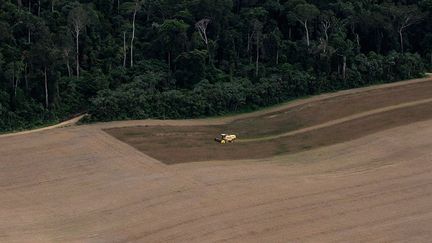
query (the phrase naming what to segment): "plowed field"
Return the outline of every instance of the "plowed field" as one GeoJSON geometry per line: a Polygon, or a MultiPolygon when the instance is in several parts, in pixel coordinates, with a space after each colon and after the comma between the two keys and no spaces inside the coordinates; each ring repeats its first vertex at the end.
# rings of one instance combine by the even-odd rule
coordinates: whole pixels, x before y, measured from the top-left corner
{"type": "Polygon", "coordinates": [[[0,242],[270,242],[429,242],[432,237],[432,102],[432,80],[424,79],[346,91],[304,99],[263,111],[231,117],[198,120],[168,121],[151,120],[118,122],[48,129],[12,135],[0,136],[0,242]],[[239,142],[222,146],[213,142],[213,137],[222,132],[239,134],[239,142]]]}

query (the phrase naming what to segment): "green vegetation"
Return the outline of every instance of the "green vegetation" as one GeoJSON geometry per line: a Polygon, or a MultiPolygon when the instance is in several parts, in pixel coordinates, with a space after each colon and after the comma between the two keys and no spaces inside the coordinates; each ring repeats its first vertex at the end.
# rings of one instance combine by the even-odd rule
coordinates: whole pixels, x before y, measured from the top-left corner
{"type": "Polygon", "coordinates": [[[89,111],[89,121],[106,121],[124,119],[165,118],[189,118],[219,115],[272,105],[298,97],[385,82],[389,82],[421,76],[432,64],[432,0],[359,1],[355,0],[178,0],[85,0],[77,1],[55,0],[2,0],[0,7],[0,131],[24,129],[64,119],[81,112],[89,111]]]}

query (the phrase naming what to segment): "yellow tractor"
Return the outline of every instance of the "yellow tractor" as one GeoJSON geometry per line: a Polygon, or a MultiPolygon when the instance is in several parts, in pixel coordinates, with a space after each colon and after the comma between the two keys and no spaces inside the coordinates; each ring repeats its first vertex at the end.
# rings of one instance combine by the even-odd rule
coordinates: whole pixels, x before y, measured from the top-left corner
{"type": "Polygon", "coordinates": [[[220,137],[215,138],[215,141],[222,144],[228,143],[232,143],[236,140],[237,136],[235,135],[221,134],[220,137]]]}

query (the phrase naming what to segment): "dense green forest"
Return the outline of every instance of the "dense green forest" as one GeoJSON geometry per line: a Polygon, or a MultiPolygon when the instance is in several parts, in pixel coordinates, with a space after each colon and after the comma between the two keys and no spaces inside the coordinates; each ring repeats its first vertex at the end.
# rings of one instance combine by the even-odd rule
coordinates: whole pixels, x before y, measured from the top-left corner
{"type": "Polygon", "coordinates": [[[367,0],[128,0],[0,0],[0,131],[24,129],[58,121],[83,112],[89,112],[88,121],[105,121],[121,119],[170,118],[189,118],[210,116],[255,109],[303,96],[379,83],[419,77],[432,65],[432,0],[395,0],[391,1],[367,0]]]}

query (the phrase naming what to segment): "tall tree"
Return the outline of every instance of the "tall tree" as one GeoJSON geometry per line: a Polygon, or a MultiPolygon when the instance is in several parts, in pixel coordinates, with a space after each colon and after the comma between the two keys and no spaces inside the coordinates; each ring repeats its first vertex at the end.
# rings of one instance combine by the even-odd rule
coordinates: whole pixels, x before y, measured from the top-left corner
{"type": "Polygon", "coordinates": [[[48,109],[50,104],[49,101],[50,98],[49,93],[49,75],[56,66],[57,50],[54,46],[53,40],[48,28],[44,25],[41,25],[39,31],[39,32],[43,33],[42,37],[32,46],[31,53],[33,66],[39,70],[43,77],[44,83],[43,88],[44,86],[44,104],[46,109],[48,109]]]}
{"type": "Polygon", "coordinates": [[[255,62],[257,59],[257,53],[255,49],[255,55],[253,52],[253,47],[254,43],[259,50],[261,41],[256,41],[261,38],[262,32],[258,33],[256,31],[262,31],[263,25],[266,22],[268,14],[268,11],[261,7],[256,7],[248,10],[243,13],[244,17],[244,25],[247,26],[247,52],[249,56],[249,63],[252,64],[253,56],[255,56],[255,62]]]}
{"type": "Polygon", "coordinates": [[[22,76],[24,69],[24,64],[21,60],[17,60],[10,63],[6,66],[5,74],[6,76],[10,81],[11,85],[11,89],[13,94],[12,98],[15,100],[17,95],[18,85],[20,84],[22,76]]]}
{"type": "Polygon", "coordinates": [[[205,44],[207,49],[208,55],[208,60],[210,64],[212,64],[212,60],[209,45],[209,40],[207,34],[207,30],[208,24],[212,21],[208,18],[204,18],[196,23],[195,26],[202,40],[205,44]]]}
{"type": "Polygon", "coordinates": [[[275,27],[273,31],[267,34],[266,37],[268,44],[269,45],[267,49],[270,49],[272,54],[274,54],[274,56],[275,64],[278,65],[279,64],[280,50],[282,45],[283,37],[282,33],[281,32],[278,27],[275,27]]]}
{"type": "Polygon", "coordinates": [[[255,68],[255,76],[258,77],[259,73],[259,66],[260,54],[262,43],[262,37],[263,25],[260,21],[256,20],[255,19],[254,26],[254,31],[255,35],[254,36],[256,49],[255,68]]]}
{"type": "Polygon", "coordinates": [[[126,31],[123,31],[123,68],[126,68],[127,55],[127,51],[126,36],[126,31]]]}
{"type": "Polygon", "coordinates": [[[171,65],[173,57],[173,52],[177,51],[179,53],[185,50],[187,38],[186,32],[189,27],[185,22],[181,20],[170,19],[164,21],[159,27],[159,33],[162,46],[163,45],[162,49],[166,50],[167,56],[167,61],[169,69],[171,70],[171,65]]]}
{"type": "Polygon", "coordinates": [[[60,32],[57,42],[58,43],[58,47],[67,69],[68,77],[71,77],[73,72],[70,64],[71,60],[71,57],[73,57],[73,46],[74,46],[73,42],[74,42],[70,35],[68,35],[65,30],[64,32],[60,32]]]}
{"type": "Polygon", "coordinates": [[[130,66],[133,67],[134,61],[134,52],[133,54],[134,48],[135,31],[136,25],[135,27],[136,22],[136,18],[137,14],[141,7],[141,1],[139,0],[135,0],[133,11],[132,22],[132,34],[130,44],[130,66]]]}
{"type": "Polygon", "coordinates": [[[311,95],[319,91],[346,88],[382,81],[392,81],[417,76],[423,72],[425,66],[432,67],[432,13],[432,0],[240,0],[48,0],[0,0],[0,130],[17,128],[43,122],[49,117],[62,119],[73,113],[82,111],[91,102],[95,113],[106,109],[105,121],[120,118],[175,117],[214,115],[233,110],[267,105],[304,95],[311,95]],[[50,109],[50,116],[44,116],[44,107],[50,109]],[[131,109],[125,105],[138,104],[131,109]],[[421,57],[408,51],[420,53],[421,57]]]}
{"type": "Polygon", "coordinates": [[[392,16],[395,26],[399,35],[399,39],[400,49],[403,54],[404,51],[404,32],[410,27],[415,24],[419,22],[423,19],[423,15],[417,5],[397,5],[391,4],[393,5],[387,5],[389,11],[392,16]]]}
{"type": "Polygon", "coordinates": [[[292,15],[299,23],[301,23],[304,28],[307,45],[308,46],[310,46],[309,22],[318,16],[320,12],[318,8],[315,5],[306,3],[301,3],[296,5],[294,9],[288,14],[292,15]]]}
{"type": "Polygon", "coordinates": [[[80,35],[84,29],[85,29],[88,24],[89,19],[88,14],[85,8],[81,5],[79,5],[70,11],[68,18],[68,22],[71,30],[71,32],[75,38],[76,48],[76,74],[78,78],[80,75],[80,63],[79,59],[80,59],[79,49],[79,45],[80,35]]]}

